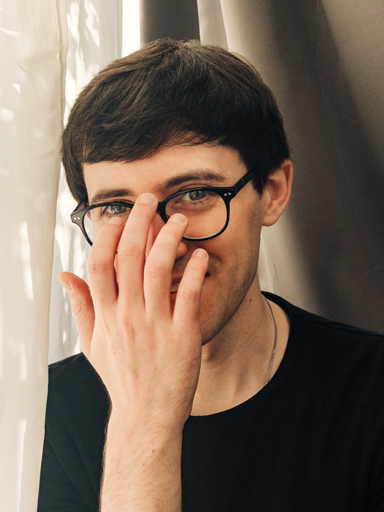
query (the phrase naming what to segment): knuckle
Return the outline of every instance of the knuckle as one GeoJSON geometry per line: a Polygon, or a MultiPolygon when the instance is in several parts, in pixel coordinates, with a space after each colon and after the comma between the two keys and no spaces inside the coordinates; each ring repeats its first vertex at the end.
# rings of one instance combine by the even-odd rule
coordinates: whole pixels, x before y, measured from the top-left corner
{"type": "Polygon", "coordinates": [[[72,312],[75,318],[80,316],[83,310],[82,306],[80,303],[76,302],[77,303],[71,303],[71,306],[72,312]]]}
{"type": "Polygon", "coordinates": [[[125,244],[121,246],[119,246],[118,251],[118,257],[123,260],[135,260],[139,259],[142,255],[143,252],[139,245],[138,245],[134,243],[128,243],[130,244],[125,244]]]}
{"type": "Polygon", "coordinates": [[[160,252],[164,254],[169,255],[174,251],[180,242],[181,238],[180,233],[170,232],[164,232],[166,231],[160,233],[156,240],[156,249],[160,252]]]}
{"type": "Polygon", "coordinates": [[[193,302],[197,301],[200,295],[200,292],[197,292],[199,291],[188,288],[187,289],[181,290],[181,294],[182,298],[186,300],[186,301],[193,302]]]}
{"type": "Polygon", "coordinates": [[[121,314],[119,320],[119,325],[123,330],[126,336],[130,336],[134,334],[134,328],[133,323],[130,317],[126,314],[121,314]]]}
{"type": "Polygon", "coordinates": [[[88,300],[80,297],[76,299],[72,298],[70,300],[72,312],[75,318],[80,318],[87,315],[93,308],[93,305],[92,300],[88,299],[88,300]]]}
{"type": "Polygon", "coordinates": [[[128,342],[135,338],[135,331],[133,322],[131,318],[125,312],[119,312],[115,318],[115,322],[112,323],[104,318],[103,321],[103,327],[108,339],[110,340],[111,346],[118,346],[123,342],[128,342]]]}
{"type": "Polygon", "coordinates": [[[165,266],[161,264],[156,262],[152,262],[151,264],[146,266],[145,270],[146,276],[152,279],[156,279],[161,278],[166,274],[166,270],[165,266]]]}
{"type": "Polygon", "coordinates": [[[102,274],[106,272],[109,266],[109,265],[103,262],[98,262],[88,261],[87,268],[88,269],[88,273],[93,274],[102,274]]]}

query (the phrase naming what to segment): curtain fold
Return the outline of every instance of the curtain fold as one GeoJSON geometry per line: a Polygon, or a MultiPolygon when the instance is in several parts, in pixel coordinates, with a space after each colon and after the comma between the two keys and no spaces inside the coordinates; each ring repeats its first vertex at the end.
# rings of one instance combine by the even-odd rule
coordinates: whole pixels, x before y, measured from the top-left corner
{"type": "Polygon", "coordinates": [[[141,21],[140,25],[141,41],[142,45],[153,40],[166,37],[185,40],[192,39],[199,39],[199,21],[196,0],[140,0],[140,17],[141,21]]]}
{"type": "MultiPolygon", "coordinates": [[[[90,2],[80,2],[76,0],[67,0],[68,38],[68,47],[67,70],[65,89],[65,120],[71,107],[81,90],[97,72],[122,54],[122,13],[123,5],[122,0],[111,0],[107,3],[102,0],[94,0],[90,2]]],[[[80,232],[71,222],[69,216],[76,204],[69,191],[62,171],[60,179],[54,247],[54,261],[52,269],[52,281],[50,319],[50,332],[49,363],[59,360],[80,351],[78,336],[67,294],[56,278],[60,272],[69,271],[86,280],[86,264],[89,248],[80,232]]]]}
{"type": "Polygon", "coordinates": [[[66,9],[63,1],[40,0],[36,3],[17,0],[6,4],[1,11],[0,32],[1,70],[0,77],[0,192],[1,196],[0,207],[1,228],[0,233],[0,379],[0,511],[35,511],[36,507],[44,424],[47,377],[48,323],[55,214],[58,184],[60,170],[59,143],[63,124],[65,63],[67,42],[66,37],[66,9]]]}
{"type": "Polygon", "coordinates": [[[224,0],[214,2],[217,10],[220,3],[221,13],[217,21],[204,15],[212,11],[212,3],[208,0],[199,0],[199,12],[203,43],[223,44],[222,24],[225,32],[228,49],[244,56],[253,63],[274,92],[283,115],[292,151],[295,172],[293,194],[288,210],[275,226],[263,230],[264,252],[261,261],[261,282],[270,290],[305,308],[332,319],[369,329],[384,331],[384,318],[382,312],[384,301],[384,204],[382,197],[384,174],[384,134],[383,125],[384,83],[383,61],[384,39],[384,12],[382,0],[363,2],[339,0],[289,0],[283,3],[264,0],[224,0]]]}
{"type": "Polygon", "coordinates": [[[122,0],[107,3],[97,0],[90,2],[40,0],[38,4],[17,0],[3,8],[0,26],[0,45],[2,68],[0,76],[0,100],[1,144],[0,181],[1,185],[0,306],[1,383],[0,392],[0,510],[31,512],[36,510],[44,424],[47,381],[48,341],[50,336],[50,361],[63,358],[78,350],[76,333],[68,300],[57,281],[57,274],[63,270],[73,271],[84,277],[87,250],[81,236],[70,223],[69,216],[74,204],[60,171],[60,143],[63,121],[75,97],[94,74],[114,59],[121,56],[122,34],[122,0]],[[68,38],[69,34],[69,49],[67,62],[68,38]]]}

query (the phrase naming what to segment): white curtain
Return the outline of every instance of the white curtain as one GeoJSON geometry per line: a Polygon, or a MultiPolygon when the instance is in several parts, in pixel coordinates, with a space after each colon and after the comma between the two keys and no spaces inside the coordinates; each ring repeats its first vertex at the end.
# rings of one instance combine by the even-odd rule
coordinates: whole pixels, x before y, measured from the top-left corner
{"type": "Polygon", "coordinates": [[[56,278],[61,270],[71,270],[84,277],[86,249],[81,237],[68,220],[74,205],[60,171],[60,136],[68,109],[81,88],[96,72],[121,54],[122,36],[122,0],[55,0],[40,0],[33,2],[26,0],[8,0],[0,3],[0,221],[0,507],[1,512],[36,512],[46,400],[48,349],[50,343],[50,360],[61,359],[76,351],[77,336],[74,330],[69,305],[56,278]]]}
{"type": "MultiPolygon", "coordinates": [[[[65,120],[68,114],[69,110],[80,91],[98,71],[115,59],[122,56],[122,0],[113,0],[106,2],[102,0],[83,1],[73,0],[67,0],[68,36],[68,50],[66,84],[65,95],[66,99],[65,120]]],[[[86,263],[88,248],[80,231],[70,221],[69,214],[77,206],[69,191],[63,173],[62,173],[59,186],[59,193],[57,207],[57,219],[55,237],[55,246],[54,263],[52,269],[52,291],[50,317],[50,330],[49,363],[62,359],[79,351],[78,338],[67,295],[57,280],[58,274],[63,271],[73,272],[84,279],[86,278],[86,263]]],[[[128,15],[131,10],[127,9],[128,15]]]]}
{"type": "Polygon", "coordinates": [[[0,76],[0,219],[1,224],[0,239],[0,376],[1,380],[0,397],[0,510],[6,512],[35,510],[39,475],[47,379],[48,323],[55,214],[60,167],[58,150],[63,118],[67,38],[65,5],[63,1],[40,0],[36,2],[14,0],[1,7],[0,32],[1,71],[0,76]]]}

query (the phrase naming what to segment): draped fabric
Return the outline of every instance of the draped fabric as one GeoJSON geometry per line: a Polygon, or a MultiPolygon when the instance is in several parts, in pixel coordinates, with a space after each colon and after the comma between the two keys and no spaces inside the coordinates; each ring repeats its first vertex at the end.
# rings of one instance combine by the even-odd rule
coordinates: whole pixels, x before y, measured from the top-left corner
{"type": "MultiPolygon", "coordinates": [[[[66,118],[70,108],[81,90],[95,74],[113,60],[121,56],[122,48],[122,0],[115,0],[107,2],[100,0],[94,0],[88,3],[75,0],[67,0],[68,31],[68,50],[66,84],[65,94],[66,100],[66,118]]],[[[58,274],[64,270],[73,272],[85,279],[86,275],[86,263],[89,247],[83,242],[83,238],[79,230],[75,230],[69,219],[69,213],[75,208],[76,204],[69,191],[63,173],[60,180],[55,237],[55,254],[52,272],[52,289],[50,319],[50,339],[49,362],[53,362],[79,351],[77,333],[68,298],[57,278],[58,274]]]]}
{"type": "MultiPolygon", "coordinates": [[[[167,36],[186,39],[199,37],[205,43],[218,44],[251,60],[275,94],[285,120],[295,168],[294,188],[290,205],[277,225],[263,230],[260,270],[261,288],[280,294],[295,304],[332,319],[384,332],[384,236],[383,165],[384,43],[384,0],[288,0],[280,3],[261,0],[140,0],[141,42],[167,36]]],[[[0,197],[0,348],[0,511],[35,511],[42,442],[47,379],[48,342],[51,362],[80,350],[68,300],[57,281],[57,274],[66,269],[86,278],[87,246],[69,221],[69,214],[75,206],[59,168],[60,132],[69,108],[83,85],[102,67],[121,55],[123,40],[132,32],[132,8],[139,0],[41,0],[32,4],[26,0],[2,0],[0,12],[0,197]]]]}
{"type": "Polygon", "coordinates": [[[260,275],[262,285],[300,306],[332,319],[370,329],[384,331],[384,203],[383,199],[384,181],[384,58],[384,1],[308,0],[273,2],[266,0],[198,0],[201,39],[203,43],[223,44],[251,61],[274,92],[283,115],[292,151],[295,173],[292,199],[287,211],[276,225],[263,231],[263,248],[260,275]]]}
{"type": "Polygon", "coordinates": [[[63,118],[65,65],[67,40],[65,5],[62,1],[41,0],[34,2],[14,0],[1,9],[0,32],[1,71],[0,76],[0,194],[0,283],[0,373],[0,511],[31,511],[36,509],[37,488],[39,476],[47,381],[48,322],[55,214],[60,166],[58,150],[63,118]]]}
{"type": "Polygon", "coordinates": [[[0,216],[1,222],[0,241],[0,375],[0,510],[10,512],[34,512],[36,508],[43,436],[47,382],[48,345],[51,338],[50,360],[60,359],[78,350],[76,334],[68,301],[57,281],[57,274],[63,270],[74,271],[83,277],[87,251],[80,235],[70,225],[69,214],[75,206],[60,172],[60,140],[65,114],[80,90],[96,72],[121,54],[122,32],[122,1],[82,0],[41,0],[32,3],[25,0],[9,0],[0,10],[0,49],[1,59],[0,88],[0,216]]]}
{"type": "MultiPolygon", "coordinates": [[[[203,43],[216,44],[242,55],[254,64],[274,93],[282,112],[291,147],[295,172],[293,192],[289,207],[277,225],[263,230],[259,271],[262,288],[279,294],[296,304],[331,319],[369,329],[384,331],[384,202],[382,198],[384,181],[384,58],[384,1],[308,0],[288,0],[284,2],[271,2],[267,0],[186,0],[180,3],[190,14],[191,24],[185,27],[185,17],[180,21],[187,39],[194,31],[194,8],[198,13],[200,38],[203,43]]],[[[142,43],[175,32],[174,18],[151,15],[142,18],[142,43]]],[[[151,5],[153,12],[162,7],[165,0],[142,1],[143,5],[151,5]]]]}

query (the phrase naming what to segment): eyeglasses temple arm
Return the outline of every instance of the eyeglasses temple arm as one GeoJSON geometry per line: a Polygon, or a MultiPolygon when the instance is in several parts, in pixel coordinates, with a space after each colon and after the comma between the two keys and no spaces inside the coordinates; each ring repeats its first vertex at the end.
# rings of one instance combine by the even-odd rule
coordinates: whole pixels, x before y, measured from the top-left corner
{"type": "Polygon", "coordinates": [[[242,177],[234,186],[234,187],[236,194],[248,183],[253,176],[254,171],[252,170],[250,170],[247,174],[242,177]]]}

